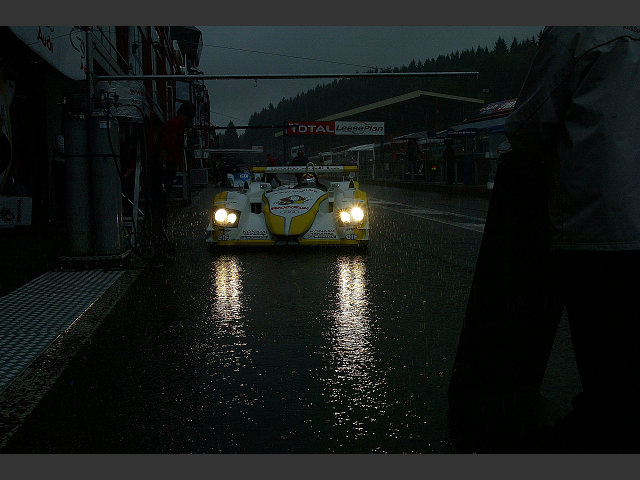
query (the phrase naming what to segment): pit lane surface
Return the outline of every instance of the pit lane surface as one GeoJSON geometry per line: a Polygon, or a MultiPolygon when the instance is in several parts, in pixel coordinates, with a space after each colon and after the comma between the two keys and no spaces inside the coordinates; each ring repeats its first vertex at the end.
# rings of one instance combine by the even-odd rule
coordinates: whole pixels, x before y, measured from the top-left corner
{"type": "MultiPolygon", "coordinates": [[[[371,239],[368,251],[321,249],[306,250],[292,249],[210,252],[203,240],[214,189],[203,190],[174,220],[173,236],[179,246],[176,258],[144,271],[74,358],[60,378],[5,447],[4,452],[277,453],[445,453],[454,451],[448,440],[446,426],[446,391],[489,200],[370,186],[371,239]]],[[[565,405],[576,389],[567,332],[563,325],[554,348],[545,387],[559,405],[565,405]]]]}

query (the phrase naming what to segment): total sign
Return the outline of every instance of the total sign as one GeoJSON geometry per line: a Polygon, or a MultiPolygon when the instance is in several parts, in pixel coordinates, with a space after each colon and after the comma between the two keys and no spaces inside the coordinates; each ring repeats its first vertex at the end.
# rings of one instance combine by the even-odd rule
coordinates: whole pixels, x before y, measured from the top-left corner
{"type": "Polygon", "coordinates": [[[314,121],[312,122],[289,122],[287,129],[287,135],[384,135],[384,122],[346,121],[314,121]]]}
{"type": "Polygon", "coordinates": [[[333,121],[315,121],[313,122],[289,122],[287,129],[287,135],[335,135],[335,125],[333,121]]]}

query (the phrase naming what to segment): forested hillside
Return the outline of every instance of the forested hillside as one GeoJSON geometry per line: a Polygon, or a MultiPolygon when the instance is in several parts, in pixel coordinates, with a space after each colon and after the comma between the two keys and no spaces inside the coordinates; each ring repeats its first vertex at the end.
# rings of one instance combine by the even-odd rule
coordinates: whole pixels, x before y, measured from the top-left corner
{"type": "MultiPolygon", "coordinates": [[[[340,79],[299,94],[294,98],[284,98],[275,106],[271,105],[252,115],[248,125],[281,125],[287,120],[313,120],[378,101],[417,90],[484,99],[487,103],[517,97],[537,47],[537,38],[526,39],[519,42],[514,38],[510,45],[502,38],[498,38],[492,50],[481,46],[425,60],[412,60],[409,65],[379,70],[383,72],[422,72],[477,71],[479,77],[454,77],[355,79],[340,79]]],[[[274,143],[274,130],[248,129],[238,140],[241,146],[260,145],[268,146],[274,143]]],[[[417,118],[418,125],[422,119],[417,118]]]]}

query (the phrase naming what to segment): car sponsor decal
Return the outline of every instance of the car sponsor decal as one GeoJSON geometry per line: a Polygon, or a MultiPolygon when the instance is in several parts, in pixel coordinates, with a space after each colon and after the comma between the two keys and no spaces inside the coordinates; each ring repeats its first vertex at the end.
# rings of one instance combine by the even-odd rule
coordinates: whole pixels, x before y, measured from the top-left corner
{"type": "Polygon", "coordinates": [[[384,122],[347,121],[335,121],[335,135],[384,135],[384,122]]]}
{"type": "Polygon", "coordinates": [[[278,205],[286,205],[299,204],[307,202],[309,199],[305,197],[298,195],[291,195],[291,196],[279,199],[276,203],[278,205]]]}
{"type": "Polygon", "coordinates": [[[312,230],[304,237],[309,238],[313,238],[317,239],[328,238],[334,239],[337,238],[336,232],[333,230],[312,230]]]}
{"type": "Polygon", "coordinates": [[[287,125],[287,135],[307,135],[311,134],[318,135],[327,134],[331,135],[335,134],[335,123],[332,121],[307,121],[303,122],[292,122],[287,125]]]}
{"type": "Polygon", "coordinates": [[[269,237],[268,232],[265,230],[244,230],[241,235],[239,239],[268,239],[269,237]]]}
{"type": "Polygon", "coordinates": [[[287,205],[283,206],[275,206],[270,208],[270,210],[274,211],[275,210],[296,210],[294,209],[303,210],[309,210],[311,206],[297,205],[287,205]]]}
{"type": "Polygon", "coordinates": [[[287,123],[287,135],[384,135],[384,122],[354,121],[298,121],[287,123]]]}

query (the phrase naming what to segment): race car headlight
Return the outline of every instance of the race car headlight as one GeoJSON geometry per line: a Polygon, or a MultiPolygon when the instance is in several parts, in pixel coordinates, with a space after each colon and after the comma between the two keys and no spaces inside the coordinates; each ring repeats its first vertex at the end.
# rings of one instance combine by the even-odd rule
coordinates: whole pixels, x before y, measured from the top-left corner
{"type": "Polygon", "coordinates": [[[214,213],[214,219],[215,223],[219,226],[232,227],[237,225],[239,218],[239,213],[232,210],[228,210],[224,208],[218,208],[214,213]]]}
{"type": "Polygon", "coordinates": [[[216,209],[214,216],[215,222],[221,224],[225,222],[228,216],[228,212],[225,209],[221,208],[217,210],[216,209]]]}
{"type": "Polygon", "coordinates": [[[364,209],[358,206],[355,206],[350,209],[344,210],[339,210],[339,218],[340,222],[344,225],[359,225],[363,221],[365,217],[365,213],[364,209]]]}
{"type": "Polygon", "coordinates": [[[351,211],[351,217],[355,223],[357,223],[361,222],[364,218],[364,211],[362,208],[358,207],[354,207],[351,211]]]}

